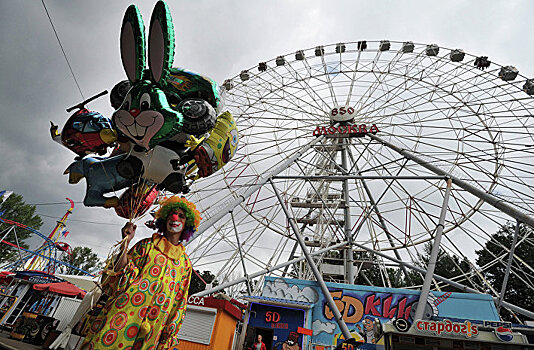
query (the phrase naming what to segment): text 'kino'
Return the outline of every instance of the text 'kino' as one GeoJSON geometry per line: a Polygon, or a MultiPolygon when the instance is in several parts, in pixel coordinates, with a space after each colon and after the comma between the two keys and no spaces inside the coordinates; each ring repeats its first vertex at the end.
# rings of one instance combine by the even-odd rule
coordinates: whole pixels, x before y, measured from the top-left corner
{"type": "Polygon", "coordinates": [[[314,136],[327,135],[341,136],[342,135],[346,137],[362,137],[369,133],[375,133],[380,132],[376,124],[372,124],[368,129],[366,124],[361,124],[359,125],[342,125],[337,127],[333,126],[328,127],[322,126],[323,127],[317,126],[313,133],[314,136]]]}

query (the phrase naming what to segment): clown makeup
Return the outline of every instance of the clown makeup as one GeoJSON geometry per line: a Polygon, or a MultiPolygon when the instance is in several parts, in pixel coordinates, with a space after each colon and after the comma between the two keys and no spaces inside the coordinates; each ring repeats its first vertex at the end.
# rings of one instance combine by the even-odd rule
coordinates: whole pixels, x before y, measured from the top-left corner
{"type": "Polygon", "coordinates": [[[181,233],[183,230],[185,226],[186,218],[184,211],[182,209],[178,209],[170,214],[167,219],[166,228],[167,228],[167,232],[172,233],[181,233]]]}

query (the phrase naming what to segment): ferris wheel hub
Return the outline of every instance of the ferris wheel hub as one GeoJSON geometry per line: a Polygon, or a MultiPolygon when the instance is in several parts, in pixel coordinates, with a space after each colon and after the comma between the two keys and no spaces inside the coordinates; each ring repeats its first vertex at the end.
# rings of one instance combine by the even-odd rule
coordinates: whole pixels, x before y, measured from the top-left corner
{"type": "Polygon", "coordinates": [[[345,105],[338,105],[336,106],[335,106],[330,110],[329,115],[330,120],[334,123],[341,122],[348,122],[353,120],[356,115],[356,112],[354,107],[345,105]]]}

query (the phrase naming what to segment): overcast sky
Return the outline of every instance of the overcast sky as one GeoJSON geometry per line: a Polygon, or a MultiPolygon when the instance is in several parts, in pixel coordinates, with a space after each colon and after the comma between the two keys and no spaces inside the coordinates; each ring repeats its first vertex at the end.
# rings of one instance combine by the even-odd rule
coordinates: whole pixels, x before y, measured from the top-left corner
{"type": "MultiPolygon", "coordinates": [[[[173,16],[176,35],[175,64],[207,75],[220,82],[263,61],[300,49],[346,41],[387,39],[440,45],[449,48],[460,48],[471,54],[488,56],[491,61],[504,65],[514,65],[526,77],[534,77],[534,38],[531,33],[534,2],[530,1],[333,1],[304,0],[280,1],[183,1],[167,1],[173,16]]],[[[99,208],[85,208],[82,203],[85,190],[85,181],[71,186],[62,173],[74,158],[74,154],[51,140],[48,129],[50,120],[62,126],[69,116],[64,109],[81,101],[81,97],[62,54],[41,2],[36,0],[1,0],[0,5],[0,103],[2,110],[0,129],[0,190],[11,190],[23,195],[27,203],[66,203],[58,205],[37,205],[37,211],[46,222],[41,231],[48,234],[68,206],[65,197],[71,198],[78,204],[67,224],[71,233],[67,242],[74,246],[88,245],[104,257],[112,244],[120,237],[120,228],[124,222],[111,211],[99,208]]],[[[108,1],[46,0],[46,4],[84,95],[88,97],[105,89],[109,90],[119,81],[125,79],[119,52],[119,33],[123,14],[130,2],[121,0],[108,1]]],[[[105,96],[88,106],[110,118],[113,111],[105,96]]],[[[138,5],[147,25],[155,1],[138,1],[138,5]]],[[[150,230],[142,229],[138,237],[148,236],[150,230]]]]}

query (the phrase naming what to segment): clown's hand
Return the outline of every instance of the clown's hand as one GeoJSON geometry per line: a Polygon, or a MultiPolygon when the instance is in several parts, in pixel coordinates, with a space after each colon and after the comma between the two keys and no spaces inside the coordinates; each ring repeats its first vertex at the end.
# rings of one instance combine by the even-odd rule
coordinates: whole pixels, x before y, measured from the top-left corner
{"type": "Polygon", "coordinates": [[[128,236],[127,240],[128,244],[134,237],[137,226],[131,222],[127,222],[124,226],[121,231],[123,239],[128,236]]]}
{"type": "Polygon", "coordinates": [[[71,334],[72,329],[68,326],[67,327],[56,339],[50,346],[49,349],[55,350],[58,349],[63,349],[67,347],[71,334]]]}

